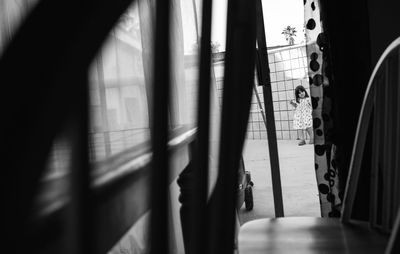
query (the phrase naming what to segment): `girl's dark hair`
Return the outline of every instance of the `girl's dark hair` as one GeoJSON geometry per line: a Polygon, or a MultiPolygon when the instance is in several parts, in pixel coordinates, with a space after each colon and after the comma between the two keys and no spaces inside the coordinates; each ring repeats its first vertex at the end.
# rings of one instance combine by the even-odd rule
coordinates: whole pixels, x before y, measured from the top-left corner
{"type": "Polygon", "coordinates": [[[301,85],[300,85],[296,87],[295,90],[295,94],[296,102],[299,103],[300,103],[300,100],[299,93],[304,91],[305,92],[305,96],[306,98],[309,97],[309,96],[305,88],[301,85]]]}

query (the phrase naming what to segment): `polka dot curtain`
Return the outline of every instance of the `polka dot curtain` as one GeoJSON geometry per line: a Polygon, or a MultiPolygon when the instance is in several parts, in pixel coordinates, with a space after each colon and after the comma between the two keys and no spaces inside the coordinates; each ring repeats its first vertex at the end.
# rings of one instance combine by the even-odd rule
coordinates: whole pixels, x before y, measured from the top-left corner
{"type": "Polygon", "coordinates": [[[315,158],[315,169],[319,193],[322,217],[340,217],[341,195],[339,192],[339,183],[338,174],[335,163],[335,147],[332,141],[332,133],[333,127],[331,111],[332,100],[331,96],[331,87],[333,84],[329,69],[329,48],[324,34],[323,29],[318,0],[304,0],[305,29],[307,41],[307,47],[308,71],[311,97],[313,109],[313,118],[315,158]]]}

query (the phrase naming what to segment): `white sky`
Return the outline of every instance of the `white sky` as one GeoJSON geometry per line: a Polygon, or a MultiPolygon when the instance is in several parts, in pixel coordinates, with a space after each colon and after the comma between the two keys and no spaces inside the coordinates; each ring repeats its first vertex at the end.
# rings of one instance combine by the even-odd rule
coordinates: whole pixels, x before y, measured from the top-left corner
{"type": "MultiPolygon", "coordinates": [[[[267,43],[267,47],[279,45],[288,45],[284,37],[281,33],[284,28],[289,25],[296,28],[297,32],[297,36],[295,37],[295,44],[300,43],[303,39],[303,31],[304,17],[303,0],[262,0],[267,43]]],[[[213,25],[212,30],[212,41],[220,43],[219,51],[225,51],[226,29],[226,20],[227,0],[213,0],[213,14],[212,21],[213,25]]]]}

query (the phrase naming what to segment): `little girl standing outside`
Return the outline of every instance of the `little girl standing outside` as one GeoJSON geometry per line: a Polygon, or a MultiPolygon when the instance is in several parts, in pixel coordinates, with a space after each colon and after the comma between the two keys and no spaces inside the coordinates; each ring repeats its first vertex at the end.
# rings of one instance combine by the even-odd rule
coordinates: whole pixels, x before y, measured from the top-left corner
{"type": "Polygon", "coordinates": [[[295,108],[294,118],[293,122],[295,130],[300,130],[300,139],[299,146],[307,144],[305,141],[306,137],[306,133],[308,133],[310,138],[309,144],[313,144],[312,116],[312,107],[310,98],[307,92],[303,86],[300,85],[295,88],[295,99],[290,102],[295,108]]]}

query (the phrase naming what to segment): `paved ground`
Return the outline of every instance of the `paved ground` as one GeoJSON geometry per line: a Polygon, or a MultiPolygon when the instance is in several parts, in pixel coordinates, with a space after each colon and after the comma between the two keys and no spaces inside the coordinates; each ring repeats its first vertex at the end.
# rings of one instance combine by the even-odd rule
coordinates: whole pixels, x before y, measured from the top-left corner
{"type": "MultiPolygon", "coordinates": [[[[281,176],[284,210],[285,216],[307,216],[320,217],[320,212],[317,187],[314,169],[313,145],[298,146],[296,140],[286,140],[282,141],[278,141],[278,148],[281,176]]],[[[253,192],[254,200],[254,207],[252,211],[247,211],[243,205],[239,212],[240,223],[242,224],[250,220],[268,217],[275,217],[273,199],[268,148],[268,144],[266,140],[247,140],[244,149],[244,158],[246,170],[251,172],[252,181],[254,182],[253,192]]]]}

